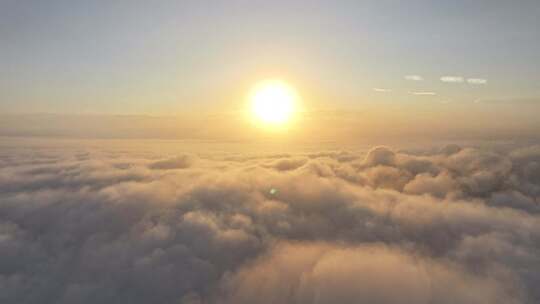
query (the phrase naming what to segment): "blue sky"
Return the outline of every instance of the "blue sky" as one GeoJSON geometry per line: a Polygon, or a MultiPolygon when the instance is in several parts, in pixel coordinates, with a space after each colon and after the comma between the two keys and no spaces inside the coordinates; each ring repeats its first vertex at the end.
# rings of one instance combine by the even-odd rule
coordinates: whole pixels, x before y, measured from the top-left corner
{"type": "Polygon", "coordinates": [[[536,1],[155,1],[24,1],[3,0],[0,4],[0,65],[3,71],[0,76],[0,110],[5,112],[98,113],[175,113],[198,107],[234,108],[251,85],[266,77],[281,77],[294,84],[305,97],[320,106],[344,108],[361,106],[363,102],[378,101],[417,103],[419,99],[437,102],[472,102],[487,99],[529,100],[540,97],[540,3],[536,1]],[[445,76],[454,77],[452,82],[440,81],[445,76]]]}

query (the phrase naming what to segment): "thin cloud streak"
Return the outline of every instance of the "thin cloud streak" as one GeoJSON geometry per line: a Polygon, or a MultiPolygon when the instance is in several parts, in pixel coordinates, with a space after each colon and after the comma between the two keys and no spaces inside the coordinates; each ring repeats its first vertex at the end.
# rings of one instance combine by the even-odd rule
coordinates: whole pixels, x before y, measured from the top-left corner
{"type": "Polygon", "coordinates": [[[414,81],[421,81],[425,79],[422,76],[418,75],[407,75],[403,77],[407,80],[414,81]]]}
{"type": "Polygon", "coordinates": [[[483,85],[488,83],[487,79],[479,78],[468,78],[467,81],[467,83],[474,85],[483,85]]]}
{"type": "Polygon", "coordinates": [[[452,83],[462,83],[464,82],[464,78],[460,76],[443,76],[439,79],[443,82],[452,83]]]}
{"type": "Polygon", "coordinates": [[[497,98],[482,98],[474,100],[474,103],[496,104],[500,104],[531,105],[540,105],[540,97],[531,97],[527,98],[521,97],[501,97],[497,98]]]}
{"type": "Polygon", "coordinates": [[[421,96],[433,96],[438,95],[434,92],[428,91],[420,91],[416,92],[409,92],[409,94],[421,96]]]}

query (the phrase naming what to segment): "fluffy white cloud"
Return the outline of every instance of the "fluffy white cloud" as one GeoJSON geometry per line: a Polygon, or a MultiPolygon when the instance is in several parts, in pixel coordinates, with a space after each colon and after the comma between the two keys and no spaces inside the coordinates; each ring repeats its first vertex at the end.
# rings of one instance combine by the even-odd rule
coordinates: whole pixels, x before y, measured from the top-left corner
{"type": "Polygon", "coordinates": [[[35,147],[31,150],[7,149],[0,152],[0,303],[7,303],[301,303],[399,303],[404,299],[417,303],[539,303],[540,263],[540,148],[536,146],[507,149],[473,149],[452,145],[439,150],[421,150],[412,154],[379,146],[368,152],[326,152],[262,155],[206,153],[196,156],[184,153],[177,157],[161,156],[157,152],[106,148],[62,150],[35,147]]]}

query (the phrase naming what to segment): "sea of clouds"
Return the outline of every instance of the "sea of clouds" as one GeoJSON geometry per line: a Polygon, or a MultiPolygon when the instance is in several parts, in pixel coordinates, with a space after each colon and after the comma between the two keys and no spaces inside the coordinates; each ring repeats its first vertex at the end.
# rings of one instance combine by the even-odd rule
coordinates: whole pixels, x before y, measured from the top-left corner
{"type": "Polygon", "coordinates": [[[439,149],[402,150],[379,146],[365,152],[312,152],[285,154],[211,153],[177,153],[171,155],[127,149],[85,149],[5,148],[0,151],[0,303],[71,303],[233,303],[332,304],[336,303],[495,304],[540,303],[540,146],[489,148],[470,148],[450,145],[439,149]]]}

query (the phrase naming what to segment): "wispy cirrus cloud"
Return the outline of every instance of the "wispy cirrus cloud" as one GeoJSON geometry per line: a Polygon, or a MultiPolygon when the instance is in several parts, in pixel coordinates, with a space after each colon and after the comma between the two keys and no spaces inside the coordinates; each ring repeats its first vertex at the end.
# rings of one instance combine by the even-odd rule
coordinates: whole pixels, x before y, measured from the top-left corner
{"type": "Polygon", "coordinates": [[[434,92],[428,91],[416,91],[412,92],[409,92],[409,94],[421,96],[431,96],[438,95],[434,92]]]}
{"type": "Polygon", "coordinates": [[[382,93],[391,92],[392,90],[384,88],[373,88],[373,91],[382,93]]]}
{"type": "Polygon", "coordinates": [[[475,85],[482,85],[487,84],[487,79],[479,78],[468,78],[467,81],[467,83],[475,85]]]}
{"type": "Polygon", "coordinates": [[[418,75],[407,75],[403,77],[407,80],[414,81],[421,81],[425,79],[422,76],[418,75]]]}
{"type": "Polygon", "coordinates": [[[475,100],[474,99],[474,103],[495,104],[514,104],[527,105],[525,104],[532,105],[540,105],[540,97],[501,97],[497,98],[482,98],[475,100]]]}
{"type": "Polygon", "coordinates": [[[443,82],[450,83],[462,83],[464,82],[464,78],[460,76],[443,76],[439,79],[443,82]]]}

